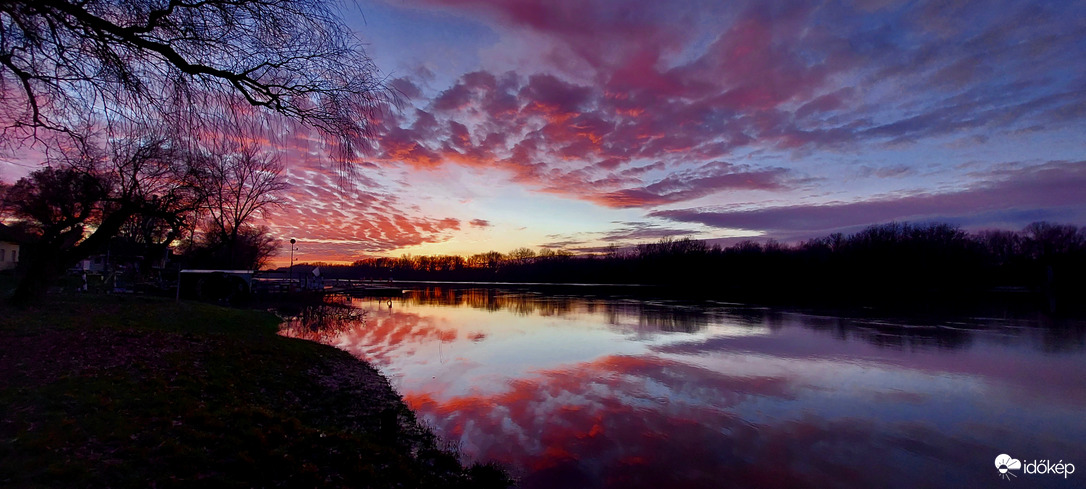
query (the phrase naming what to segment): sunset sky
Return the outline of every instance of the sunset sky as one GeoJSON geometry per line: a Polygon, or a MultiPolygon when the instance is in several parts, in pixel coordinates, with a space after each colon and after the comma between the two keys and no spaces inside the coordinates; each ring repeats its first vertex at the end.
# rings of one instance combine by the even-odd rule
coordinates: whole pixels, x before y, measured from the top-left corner
{"type": "MultiPolygon", "coordinates": [[[[857,1],[443,0],[360,0],[344,14],[404,103],[379,121],[372,149],[348,188],[342,188],[318,143],[288,152],[289,205],[269,217],[278,237],[299,239],[297,261],[350,261],[364,256],[412,254],[468,254],[521,247],[590,251],[612,244],[625,246],[671,236],[730,242],[743,237],[789,242],[892,220],[951,222],[967,229],[994,228],[1019,229],[1035,219],[1086,225],[1086,1],[857,1]]],[[[0,173],[9,182],[15,169],[0,173]]]]}

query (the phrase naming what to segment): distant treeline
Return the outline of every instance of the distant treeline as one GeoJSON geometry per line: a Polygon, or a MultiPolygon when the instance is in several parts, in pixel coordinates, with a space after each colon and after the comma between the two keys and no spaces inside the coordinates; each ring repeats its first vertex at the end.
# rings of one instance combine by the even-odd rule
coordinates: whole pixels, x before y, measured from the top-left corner
{"type": "Polygon", "coordinates": [[[349,266],[321,267],[326,277],[339,277],[410,280],[628,284],[662,285],[668,290],[705,297],[742,300],[833,303],[898,303],[915,299],[952,301],[965,297],[1003,293],[1040,299],[1049,308],[1056,302],[1082,302],[1086,286],[1086,228],[1042,222],[1032,223],[1020,232],[998,230],[969,233],[947,223],[914,224],[897,222],[872,226],[851,235],[837,233],[789,246],[772,241],[761,243],[747,240],[726,248],[691,239],[666,239],[627,250],[612,249],[608,254],[578,255],[563,251],[518,249],[506,254],[494,251],[470,256],[411,256],[362,259],[349,266]]]}

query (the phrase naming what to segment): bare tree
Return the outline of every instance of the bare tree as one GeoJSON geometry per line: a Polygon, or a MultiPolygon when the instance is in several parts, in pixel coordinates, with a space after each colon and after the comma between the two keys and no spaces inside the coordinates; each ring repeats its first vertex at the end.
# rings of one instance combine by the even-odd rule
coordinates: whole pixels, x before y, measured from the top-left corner
{"type": "Polygon", "coordinates": [[[518,264],[526,264],[532,261],[536,256],[536,252],[530,248],[524,247],[520,247],[511,251],[507,256],[510,260],[518,264]]]}
{"type": "Polygon", "coordinates": [[[347,171],[377,114],[388,104],[388,93],[361,45],[336,12],[336,3],[324,0],[9,0],[0,2],[0,147],[43,142],[53,169],[42,169],[17,183],[8,194],[15,215],[49,229],[61,226],[46,257],[41,273],[20,285],[17,300],[29,301],[41,293],[52,278],[127,227],[135,233],[139,227],[159,242],[171,239],[183,225],[194,226],[196,210],[210,213],[218,228],[235,244],[242,240],[265,252],[275,246],[265,229],[248,226],[244,222],[274,202],[265,198],[281,188],[276,160],[263,161],[258,153],[211,163],[201,156],[208,147],[259,126],[268,134],[284,134],[280,123],[309,126],[333,143],[329,146],[347,171]],[[46,207],[71,204],[57,214],[36,214],[31,205],[46,207]],[[222,198],[208,206],[209,188],[222,198]],[[217,172],[220,184],[203,188],[217,172]],[[92,181],[98,190],[74,188],[92,181]]]}
{"type": "Polygon", "coordinates": [[[225,247],[231,266],[236,266],[235,261],[239,238],[256,217],[264,217],[269,208],[281,205],[280,194],[288,187],[281,174],[283,166],[279,156],[262,151],[253,144],[242,144],[206,157],[207,164],[201,166],[199,187],[204,196],[201,208],[207,214],[207,233],[214,233],[219,235],[214,241],[225,247]]]}
{"type": "Polygon", "coordinates": [[[1023,231],[1025,238],[1025,246],[1034,259],[1047,262],[1057,257],[1069,255],[1086,247],[1086,233],[1081,233],[1076,226],[1050,223],[1050,222],[1041,221],[1029,224],[1023,231]]]}
{"type": "Polygon", "coordinates": [[[225,269],[260,269],[267,265],[267,261],[279,247],[279,241],[274,237],[266,226],[260,226],[245,224],[239,229],[235,241],[228,243],[222,242],[223,236],[217,233],[206,233],[202,234],[199,241],[189,246],[185,252],[184,260],[188,265],[202,268],[225,269]]]}
{"type": "Polygon", "coordinates": [[[183,235],[184,231],[193,224],[191,218],[194,214],[188,213],[172,218],[139,214],[131,217],[118,232],[117,238],[131,249],[138,250],[142,253],[143,259],[141,265],[143,271],[154,267],[166,258],[171,245],[183,235]]]}
{"type": "Polygon", "coordinates": [[[0,136],[8,144],[28,138],[41,139],[40,130],[79,135],[89,113],[104,121],[157,120],[184,131],[222,130],[222,118],[254,116],[242,104],[306,125],[335,140],[339,155],[349,159],[366,134],[373,114],[385,105],[387,93],[374,65],[334,9],[335,2],[314,0],[8,0],[0,2],[0,136]]]}
{"type": "Polygon", "coordinates": [[[18,303],[29,303],[41,297],[46,287],[68,268],[99,250],[136,217],[163,220],[176,227],[197,209],[201,201],[191,157],[168,137],[148,134],[114,141],[108,150],[80,151],[58,160],[18,181],[4,195],[5,206],[16,217],[28,222],[36,229],[39,239],[26,274],[20,282],[13,298],[18,303]]]}
{"type": "Polygon", "coordinates": [[[45,167],[18,181],[3,193],[3,206],[5,211],[28,222],[30,229],[45,243],[77,242],[83,238],[84,227],[100,218],[103,212],[101,204],[107,192],[105,183],[99,176],[79,171],[70,167],[57,168],[45,167]]]}

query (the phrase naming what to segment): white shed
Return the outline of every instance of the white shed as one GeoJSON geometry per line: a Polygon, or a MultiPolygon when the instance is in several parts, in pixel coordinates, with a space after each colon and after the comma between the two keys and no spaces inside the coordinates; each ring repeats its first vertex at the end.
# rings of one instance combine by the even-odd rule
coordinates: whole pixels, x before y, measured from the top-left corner
{"type": "Polygon", "coordinates": [[[15,269],[19,260],[19,254],[20,246],[16,243],[5,241],[0,241],[0,270],[15,269]]]}

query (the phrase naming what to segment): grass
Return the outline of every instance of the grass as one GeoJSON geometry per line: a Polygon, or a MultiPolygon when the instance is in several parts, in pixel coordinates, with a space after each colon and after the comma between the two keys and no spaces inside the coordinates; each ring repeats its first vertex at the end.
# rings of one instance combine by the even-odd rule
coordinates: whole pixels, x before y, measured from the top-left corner
{"type": "Polygon", "coordinates": [[[0,486],[7,487],[378,487],[508,487],[508,476],[493,466],[462,467],[456,455],[439,449],[434,435],[419,426],[412,413],[380,374],[368,365],[335,348],[277,336],[278,318],[268,313],[149,298],[104,296],[54,297],[37,309],[21,310],[0,305],[0,405],[7,414],[0,421],[0,486]]]}

